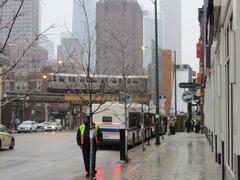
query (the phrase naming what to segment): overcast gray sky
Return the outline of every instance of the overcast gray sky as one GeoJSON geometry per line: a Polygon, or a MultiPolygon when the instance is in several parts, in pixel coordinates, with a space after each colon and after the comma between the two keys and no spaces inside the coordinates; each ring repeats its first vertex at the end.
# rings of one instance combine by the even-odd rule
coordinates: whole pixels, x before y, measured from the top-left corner
{"type": "MultiPolygon", "coordinates": [[[[199,37],[198,11],[198,9],[203,5],[203,0],[182,0],[182,55],[182,59],[183,63],[189,64],[194,70],[198,70],[198,61],[196,58],[196,44],[199,37]]],[[[71,31],[72,23],[72,0],[41,0],[42,13],[41,20],[41,29],[43,30],[53,24],[55,24],[58,26],[50,33],[49,38],[54,41],[58,44],[59,42],[59,33],[65,31],[66,31],[68,27],[71,31]]],[[[151,0],[138,0],[142,8],[154,11],[154,6],[151,0]]]]}

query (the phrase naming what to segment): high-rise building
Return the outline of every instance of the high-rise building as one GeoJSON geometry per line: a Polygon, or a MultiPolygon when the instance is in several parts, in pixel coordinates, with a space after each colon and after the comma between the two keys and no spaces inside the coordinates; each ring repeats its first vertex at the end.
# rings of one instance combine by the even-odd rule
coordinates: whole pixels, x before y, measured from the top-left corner
{"type": "Polygon", "coordinates": [[[97,25],[96,38],[97,42],[96,47],[97,52],[96,65],[97,73],[99,74],[122,75],[123,73],[126,75],[141,75],[143,72],[143,54],[142,50],[143,42],[143,14],[141,9],[137,1],[133,0],[126,0],[122,1],[118,0],[101,0],[97,2],[96,19],[97,25]]]}
{"type": "Polygon", "coordinates": [[[57,58],[59,62],[60,61],[64,62],[64,66],[61,70],[61,72],[74,73],[82,73],[82,69],[85,67],[83,67],[86,61],[85,56],[82,55],[83,49],[80,45],[77,38],[71,37],[64,33],[64,35],[62,32],[61,37],[61,45],[58,46],[57,58]]]}
{"type": "Polygon", "coordinates": [[[40,42],[40,46],[44,48],[44,49],[48,51],[48,57],[49,59],[53,59],[55,55],[54,52],[54,42],[48,39],[49,38],[45,35],[41,38],[40,42]]]}
{"type": "MultiPolygon", "coordinates": [[[[166,49],[159,49],[159,56],[158,60],[159,62],[158,66],[159,74],[158,80],[159,86],[159,96],[164,96],[166,101],[165,102],[164,106],[164,116],[165,114],[165,113],[169,112],[171,103],[172,95],[173,74],[173,70],[172,55],[171,51],[166,49]]],[[[148,93],[152,95],[152,99],[155,105],[156,97],[156,76],[155,69],[156,71],[155,55],[155,51],[153,48],[153,61],[148,66],[148,93]]],[[[152,44],[155,44],[154,40],[153,42],[152,40],[152,44]]],[[[162,114],[163,113],[161,110],[160,114],[162,114]]],[[[159,109],[162,110],[163,110],[163,109],[159,109]]]]}
{"type": "Polygon", "coordinates": [[[36,72],[34,71],[40,72],[43,67],[47,64],[48,56],[48,51],[43,48],[39,46],[33,46],[26,51],[26,46],[25,44],[17,43],[18,44],[13,44],[8,47],[9,53],[9,58],[12,63],[14,63],[18,62],[16,68],[14,68],[14,72],[17,74],[20,73],[25,75],[31,72],[36,72]],[[24,57],[23,55],[24,53],[24,57]]]}
{"type": "Polygon", "coordinates": [[[73,12],[72,31],[74,37],[78,39],[80,44],[83,46],[89,43],[85,43],[89,40],[88,39],[87,25],[89,25],[89,29],[91,38],[92,38],[95,36],[96,16],[96,0],[73,0],[73,12]],[[86,10],[86,15],[85,14],[84,10],[85,12],[86,10]]]}
{"type": "Polygon", "coordinates": [[[10,0],[8,0],[5,5],[1,7],[0,36],[0,43],[4,43],[8,37],[13,21],[12,22],[13,19],[16,15],[17,10],[21,7],[21,9],[15,21],[8,40],[8,44],[19,42],[26,44],[29,44],[33,42],[39,33],[40,10],[40,7],[39,0],[24,0],[23,3],[22,7],[20,6],[22,1],[10,0]]]}
{"type": "Polygon", "coordinates": [[[181,34],[182,30],[181,23],[182,18],[181,11],[181,0],[160,0],[160,14],[162,21],[162,38],[163,36],[162,47],[164,49],[169,49],[173,52],[176,51],[176,56],[177,64],[181,64],[182,62],[181,57],[182,59],[182,43],[181,34]]]}
{"type": "Polygon", "coordinates": [[[82,50],[82,59],[86,59],[90,58],[89,60],[91,65],[91,69],[95,69],[96,57],[96,0],[73,0],[73,16],[72,27],[72,31],[74,38],[78,39],[79,45],[81,46],[82,50]],[[89,27],[89,32],[88,30],[89,27]]]}
{"type": "MultiPolygon", "coordinates": [[[[152,47],[152,41],[155,40],[155,19],[150,15],[152,14],[148,11],[143,11],[143,45],[144,49],[143,54],[143,68],[144,66],[145,70],[152,61],[152,49],[156,47],[152,47]]],[[[158,18],[158,44],[161,49],[162,46],[162,31],[161,20],[162,19],[158,18]]]]}

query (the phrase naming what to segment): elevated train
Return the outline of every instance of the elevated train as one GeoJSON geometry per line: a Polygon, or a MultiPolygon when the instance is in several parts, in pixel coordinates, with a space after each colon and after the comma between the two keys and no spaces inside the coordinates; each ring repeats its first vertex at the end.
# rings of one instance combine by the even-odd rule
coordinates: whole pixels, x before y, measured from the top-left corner
{"type": "MultiPolygon", "coordinates": [[[[70,91],[73,91],[79,93],[83,93],[87,91],[89,83],[87,78],[85,74],[76,74],[58,73],[56,74],[50,73],[49,72],[48,77],[50,77],[48,84],[48,90],[49,92],[66,93],[70,91]]],[[[116,93],[117,91],[121,91],[123,87],[123,77],[121,76],[105,75],[98,75],[92,74],[91,76],[90,74],[91,79],[91,83],[90,83],[92,87],[91,89],[97,93],[99,91],[103,91],[106,93],[116,93]]],[[[148,80],[147,76],[127,76],[126,79],[126,87],[128,92],[132,94],[137,94],[141,89],[141,92],[146,92],[147,94],[147,86],[148,80]]]]}

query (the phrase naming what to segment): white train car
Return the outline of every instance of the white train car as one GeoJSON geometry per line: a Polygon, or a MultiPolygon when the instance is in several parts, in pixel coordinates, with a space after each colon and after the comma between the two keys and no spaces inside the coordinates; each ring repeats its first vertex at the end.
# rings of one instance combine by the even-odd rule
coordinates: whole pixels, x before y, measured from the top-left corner
{"type": "MultiPolygon", "coordinates": [[[[119,131],[121,125],[125,124],[125,117],[124,104],[117,102],[106,102],[106,103],[102,105],[99,108],[99,104],[93,104],[93,111],[96,111],[93,116],[93,121],[100,126],[101,129],[103,133],[103,143],[119,143],[120,139],[120,135],[119,131]]],[[[147,122],[151,119],[150,118],[146,118],[146,115],[148,110],[148,106],[144,105],[143,106],[143,107],[139,104],[134,103],[132,104],[127,106],[128,125],[129,129],[128,134],[128,144],[129,146],[133,146],[138,143],[142,141],[141,127],[144,123],[144,130],[145,134],[143,138],[145,139],[150,137],[152,134],[147,131],[151,131],[151,128],[147,128],[152,125],[152,121],[151,123],[147,122]],[[143,110],[146,113],[142,113],[142,107],[144,109],[143,110]],[[144,118],[145,116],[144,121],[143,120],[143,116],[144,118]]]]}

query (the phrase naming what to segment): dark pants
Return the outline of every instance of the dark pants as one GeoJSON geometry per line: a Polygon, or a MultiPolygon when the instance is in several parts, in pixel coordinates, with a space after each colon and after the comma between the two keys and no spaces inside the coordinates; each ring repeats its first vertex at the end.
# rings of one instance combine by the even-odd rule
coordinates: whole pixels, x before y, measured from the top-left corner
{"type": "MultiPolygon", "coordinates": [[[[84,162],[86,172],[89,173],[90,169],[90,148],[83,148],[82,150],[84,162]]],[[[97,150],[95,146],[93,149],[93,169],[92,167],[93,171],[93,175],[95,170],[96,164],[96,152],[97,150]]]]}

